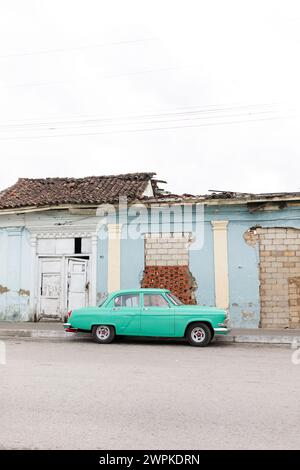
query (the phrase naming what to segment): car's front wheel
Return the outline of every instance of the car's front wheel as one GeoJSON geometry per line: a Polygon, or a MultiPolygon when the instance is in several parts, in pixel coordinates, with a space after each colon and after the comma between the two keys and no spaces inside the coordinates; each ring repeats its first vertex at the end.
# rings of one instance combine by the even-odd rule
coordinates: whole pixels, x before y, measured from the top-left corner
{"type": "Polygon", "coordinates": [[[112,342],[114,340],[115,336],[115,331],[114,327],[107,325],[94,325],[92,329],[92,335],[94,339],[97,343],[107,344],[112,342]]]}
{"type": "Polygon", "coordinates": [[[202,347],[207,346],[210,342],[212,338],[212,334],[210,329],[209,326],[204,323],[198,322],[200,323],[195,323],[189,326],[186,333],[186,338],[190,345],[198,347],[202,347]]]}

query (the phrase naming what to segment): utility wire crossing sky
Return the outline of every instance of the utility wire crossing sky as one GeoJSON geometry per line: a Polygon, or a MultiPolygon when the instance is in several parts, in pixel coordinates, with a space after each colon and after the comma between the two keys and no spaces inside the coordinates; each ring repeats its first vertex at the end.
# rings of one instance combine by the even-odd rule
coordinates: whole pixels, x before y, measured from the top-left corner
{"type": "Polygon", "coordinates": [[[158,177],[168,181],[167,189],[173,192],[205,193],[211,187],[244,192],[299,191],[299,93],[300,65],[296,59],[300,44],[300,13],[298,2],[291,0],[285,2],[268,0],[238,1],[152,1],[150,5],[146,0],[124,2],[113,0],[109,2],[56,0],[34,1],[4,0],[0,6],[0,148],[5,171],[0,174],[0,189],[10,185],[19,177],[82,176],[156,170],[158,177]]]}

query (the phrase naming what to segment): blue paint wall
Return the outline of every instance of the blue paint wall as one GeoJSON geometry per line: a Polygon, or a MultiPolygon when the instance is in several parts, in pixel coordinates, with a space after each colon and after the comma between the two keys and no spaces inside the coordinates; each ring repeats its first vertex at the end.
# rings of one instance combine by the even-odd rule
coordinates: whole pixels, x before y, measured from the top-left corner
{"type": "MultiPolygon", "coordinates": [[[[245,242],[244,233],[251,227],[258,225],[265,227],[287,227],[300,228],[300,206],[295,206],[280,210],[249,212],[247,206],[237,205],[223,205],[219,206],[206,206],[204,214],[204,242],[203,246],[195,250],[191,247],[189,251],[189,264],[191,273],[196,279],[197,284],[196,297],[198,304],[210,306],[215,305],[214,261],[212,220],[228,220],[228,248],[229,292],[230,311],[233,327],[258,327],[260,318],[259,291],[259,251],[257,245],[253,247],[245,242]]],[[[29,233],[25,228],[8,227],[0,229],[0,319],[19,320],[29,319],[29,297],[26,292],[30,289],[30,273],[31,267],[29,233]]],[[[124,237],[125,225],[122,230],[121,251],[121,271],[120,276],[121,288],[139,288],[144,266],[144,237],[134,239],[124,237]]],[[[97,291],[98,301],[107,291],[108,253],[108,242],[101,232],[102,227],[99,234],[97,258],[97,291]]],[[[148,233],[147,217],[145,213],[142,217],[132,217],[131,221],[140,225],[141,233],[148,233]]],[[[166,231],[170,228],[157,223],[154,231],[166,231]]],[[[180,232],[181,226],[175,218],[173,226],[174,232],[180,232]]],[[[192,210],[189,214],[193,222],[195,215],[192,210]]]]}
{"type": "Polygon", "coordinates": [[[9,228],[0,230],[0,283],[1,287],[0,300],[0,320],[28,320],[30,315],[29,307],[30,271],[30,248],[27,229],[21,228],[9,228]]]}
{"type": "Polygon", "coordinates": [[[213,242],[213,235],[211,223],[206,221],[204,224],[204,234],[203,245],[200,249],[194,250],[192,244],[189,253],[189,259],[190,271],[195,278],[197,283],[196,298],[198,305],[214,306],[215,302],[214,272],[213,242]]]}
{"type": "Polygon", "coordinates": [[[229,287],[229,302],[230,314],[232,323],[235,327],[254,328],[259,326],[260,315],[259,294],[259,255],[258,244],[254,247],[248,245],[244,239],[243,235],[249,228],[249,223],[245,222],[237,222],[231,221],[228,226],[228,255],[229,287]]]}
{"type": "MultiPolygon", "coordinates": [[[[129,238],[127,239],[125,238],[121,240],[121,264],[120,283],[121,289],[134,288],[139,288],[143,273],[144,267],[144,241],[143,237],[135,240],[129,238]]],[[[121,230],[126,232],[126,226],[121,230]]]]}
{"type": "Polygon", "coordinates": [[[228,259],[229,281],[229,304],[232,326],[237,328],[241,327],[246,328],[255,328],[259,326],[260,317],[259,280],[259,249],[258,245],[253,247],[247,244],[244,238],[244,234],[248,229],[257,225],[264,227],[287,227],[300,228],[300,215],[299,206],[291,207],[280,210],[249,212],[247,206],[240,205],[238,206],[226,206],[208,207],[205,211],[205,220],[228,220],[228,259]]]}

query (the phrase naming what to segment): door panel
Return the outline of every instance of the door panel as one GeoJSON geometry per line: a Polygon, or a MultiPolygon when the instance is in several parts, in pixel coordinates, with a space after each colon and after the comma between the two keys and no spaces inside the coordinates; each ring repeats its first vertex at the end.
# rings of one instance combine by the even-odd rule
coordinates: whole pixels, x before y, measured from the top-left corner
{"type": "Polygon", "coordinates": [[[161,336],[170,337],[174,336],[175,328],[175,323],[174,308],[163,298],[165,302],[161,302],[161,306],[156,306],[154,301],[154,297],[162,297],[159,295],[144,294],[143,299],[144,300],[143,305],[141,312],[141,335],[150,336],[161,336]],[[150,297],[153,297],[152,302],[150,297]]]}
{"type": "Polygon", "coordinates": [[[68,310],[71,310],[77,308],[85,307],[88,302],[88,280],[87,276],[88,272],[88,260],[78,259],[68,259],[68,289],[67,296],[68,300],[67,305],[68,310]]]}
{"type": "Polygon", "coordinates": [[[39,314],[40,317],[60,317],[60,307],[61,285],[61,274],[62,264],[60,259],[42,259],[40,266],[40,291],[39,314]]]}

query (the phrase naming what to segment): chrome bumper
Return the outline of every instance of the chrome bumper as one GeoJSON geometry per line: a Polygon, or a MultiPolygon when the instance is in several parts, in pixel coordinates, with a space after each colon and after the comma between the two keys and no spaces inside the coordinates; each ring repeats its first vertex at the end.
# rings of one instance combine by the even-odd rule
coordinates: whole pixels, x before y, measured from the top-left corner
{"type": "Polygon", "coordinates": [[[215,335],[216,334],[226,334],[230,332],[232,330],[229,328],[224,327],[220,327],[218,328],[214,328],[215,335]]]}

